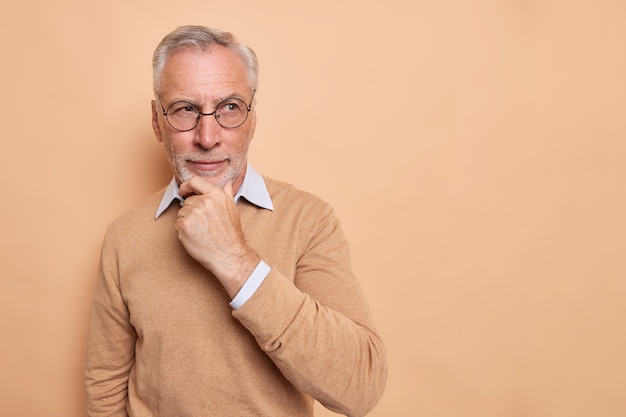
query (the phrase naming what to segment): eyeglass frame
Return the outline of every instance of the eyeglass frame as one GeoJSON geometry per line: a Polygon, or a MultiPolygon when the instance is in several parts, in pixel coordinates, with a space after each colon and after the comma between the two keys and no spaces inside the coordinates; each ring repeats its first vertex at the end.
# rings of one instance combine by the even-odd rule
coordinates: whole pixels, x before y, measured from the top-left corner
{"type": "Polygon", "coordinates": [[[250,104],[246,104],[246,102],[240,98],[236,97],[229,97],[221,101],[216,105],[215,110],[209,113],[204,113],[199,110],[198,106],[190,102],[183,100],[175,101],[168,105],[167,111],[164,107],[159,93],[157,96],[159,103],[162,108],[162,114],[165,116],[166,120],[171,127],[177,131],[182,132],[186,132],[194,130],[200,123],[201,117],[214,115],[216,121],[223,129],[234,129],[240,127],[246,122],[252,107],[253,102],[256,91],[256,89],[254,89],[251,97],[250,104]],[[222,104],[232,99],[241,101],[246,107],[246,115],[242,122],[239,125],[230,127],[223,126],[220,122],[217,113],[217,111],[222,104]],[[192,106],[195,110],[197,114],[195,125],[191,128],[182,130],[173,126],[168,117],[168,111],[175,103],[186,103],[192,106]]]}

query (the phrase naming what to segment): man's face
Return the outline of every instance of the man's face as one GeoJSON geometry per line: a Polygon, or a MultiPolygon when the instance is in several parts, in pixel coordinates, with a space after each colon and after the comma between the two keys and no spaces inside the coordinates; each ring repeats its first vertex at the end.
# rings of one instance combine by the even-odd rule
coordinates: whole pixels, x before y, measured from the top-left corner
{"type": "Polygon", "coordinates": [[[214,46],[205,52],[194,49],[182,49],[173,54],[166,63],[162,71],[158,93],[161,102],[152,101],[152,123],[157,139],[163,143],[170,165],[179,184],[195,176],[202,176],[221,189],[229,180],[233,180],[233,190],[237,190],[243,181],[246,168],[248,148],[254,133],[257,118],[253,107],[246,120],[240,127],[228,129],[219,125],[214,116],[203,116],[195,129],[185,132],[180,132],[171,127],[163,114],[161,103],[165,109],[171,104],[178,101],[192,102],[201,113],[212,113],[220,102],[228,98],[239,98],[249,105],[253,94],[247,78],[245,65],[237,55],[222,46],[214,46]]]}

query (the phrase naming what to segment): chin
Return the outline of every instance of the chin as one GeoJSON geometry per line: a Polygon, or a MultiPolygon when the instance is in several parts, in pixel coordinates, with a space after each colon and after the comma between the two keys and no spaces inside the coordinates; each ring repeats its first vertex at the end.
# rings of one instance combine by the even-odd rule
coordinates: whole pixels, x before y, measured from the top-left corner
{"type": "Polygon", "coordinates": [[[180,170],[176,175],[178,180],[181,184],[189,180],[194,177],[201,177],[207,179],[210,183],[219,188],[222,189],[230,179],[226,173],[208,172],[204,171],[198,172],[186,170],[180,170]]]}

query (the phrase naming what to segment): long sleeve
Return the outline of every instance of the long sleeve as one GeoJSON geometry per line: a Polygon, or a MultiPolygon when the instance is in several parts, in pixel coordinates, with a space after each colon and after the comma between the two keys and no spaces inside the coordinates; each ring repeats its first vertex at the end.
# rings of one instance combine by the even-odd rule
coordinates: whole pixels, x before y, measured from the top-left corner
{"type": "Polygon", "coordinates": [[[178,205],[172,205],[155,220],[154,211],[162,199],[163,191],[156,193],[109,226],[103,245],[101,264],[94,295],[89,333],[86,372],[88,417],[177,417],[183,415],[294,417],[313,417],[313,397],[330,409],[353,417],[365,415],[376,403],[383,392],[387,371],[384,349],[361,289],[351,270],[348,245],[331,208],[319,199],[286,184],[266,179],[274,210],[262,209],[243,200],[238,205],[244,234],[248,242],[271,268],[260,286],[240,308],[235,310],[229,305],[231,299],[214,276],[188,255],[174,230],[178,205]]]}
{"type": "MultiPolygon", "coordinates": [[[[285,376],[296,388],[311,395],[329,409],[352,417],[363,416],[373,408],[382,395],[386,381],[387,369],[384,346],[375,328],[362,291],[351,271],[348,245],[332,211],[328,207],[315,225],[301,228],[303,245],[301,254],[296,264],[295,276],[289,277],[274,267],[255,295],[240,309],[232,313],[253,334],[262,350],[266,352],[285,376]]],[[[276,240],[281,239],[279,231],[276,240]]]]}
{"type": "Polygon", "coordinates": [[[129,312],[120,292],[120,285],[115,262],[112,255],[112,250],[105,239],[103,247],[100,267],[95,289],[89,330],[85,376],[87,395],[87,416],[92,417],[127,417],[126,402],[128,391],[129,374],[134,361],[134,349],[137,336],[130,322],[129,312]]]}

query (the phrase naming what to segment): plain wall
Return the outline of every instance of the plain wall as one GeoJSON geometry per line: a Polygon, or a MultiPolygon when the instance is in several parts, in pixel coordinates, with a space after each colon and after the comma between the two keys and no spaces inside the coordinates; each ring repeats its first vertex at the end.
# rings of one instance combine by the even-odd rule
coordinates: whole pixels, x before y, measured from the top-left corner
{"type": "MultiPolygon", "coordinates": [[[[257,130],[249,158],[257,170],[320,195],[336,208],[352,245],[353,261],[387,346],[390,371],[386,394],[370,416],[505,417],[626,416],[626,256],[626,114],[626,7],[623,1],[445,1],[360,0],[301,2],[277,1],[41,1],[4,4],[0,16],[0,142],[1,195],[0,416],[71,417],[84,415],[82,375],[87,319],[105,225],[144,197],[165,185],[171,175],[150,127],[151,53],[164,34],[183,24],[203,24],[231,31],[257,51],[261,64],[257,130]]],[[[334,415],[320,408],[318,416],[334,415]]]]}

